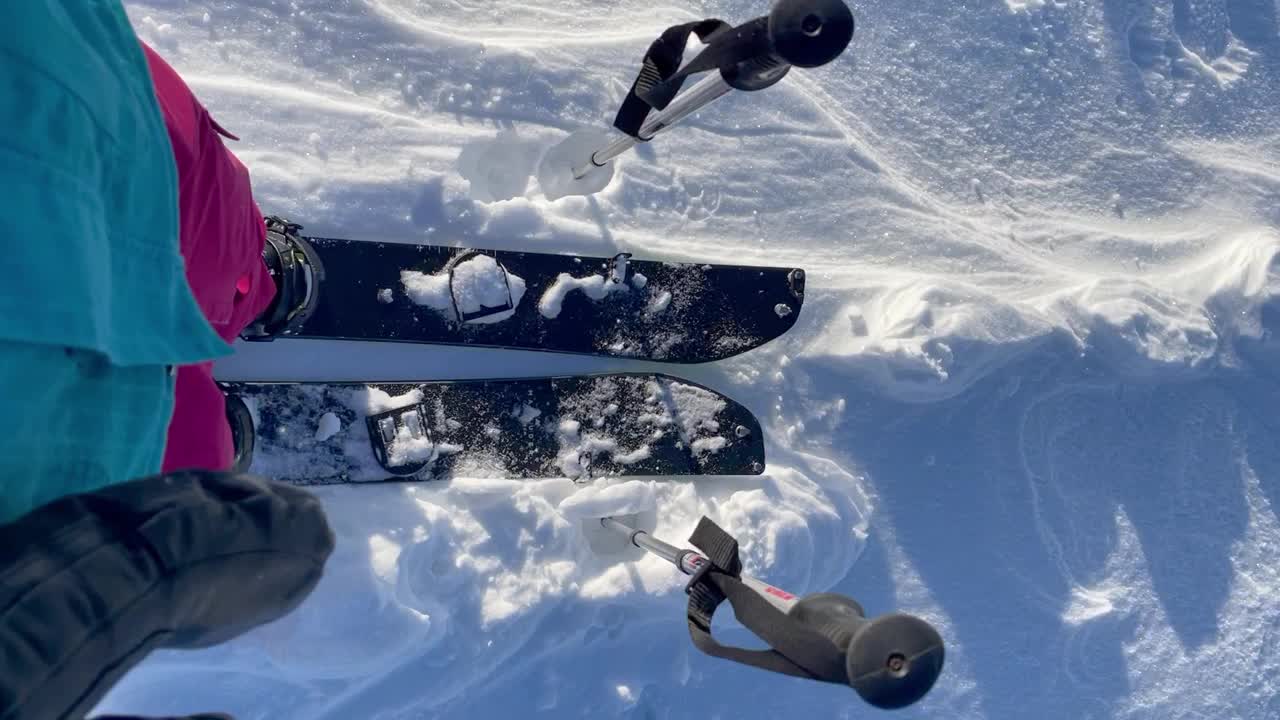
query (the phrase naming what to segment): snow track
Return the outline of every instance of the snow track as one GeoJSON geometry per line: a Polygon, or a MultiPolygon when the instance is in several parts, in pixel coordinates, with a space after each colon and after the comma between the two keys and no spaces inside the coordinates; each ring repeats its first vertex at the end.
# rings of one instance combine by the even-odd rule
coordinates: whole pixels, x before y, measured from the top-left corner
{"type": "MultiPolygon", "coordinates": [[[[539,155],[575,129],[607,125],[648,43],[667,25],[712,15],[738,22],[767,11],[764,1],[714,0],[697,4],[387,0],[128,0],[135,26],[183,73],[238,143],[264,210],[291,216],[317,235],[668,259],[802,266],[808,271],[806,304],[793,331],[764,348],[728,361],[676,372],[748,404],[764,426],[770,461],[764,476],[590,488],[583,497],[568,480],[321,489],[340,541],[322,585],[295,615],[230,644],[195,654],[159,654],[110,695],[102,710],[161,713],[225,710],[244,718],[869,717],[848,691],[760,675],[697,655],[685,635],[680,576],[656,559],[610,564],[585,548],[580,514],[626,497],[654,504],[658,535],[678,543],[705,513],[739,536],[748,570],[797,593],[832,589],[855,596],[874,614],[900,608],[929,617],[948,640],[948,671],[931,697],[896,718],[1059,719],[1271,718],[1279,715],[1280,527],[1280,335],[1280,22],[1270,0],[1007,0],[958,6],[953,0],[853,2],[859,30],[846,57],[751,96],[731,96],[621,160],[611,183],[595,196],[546,200],[533,176],[539,155]]],[[[624,361],[452,349],[293,341],[243,347],[217,369],[224,379],[454,378],[638,369],[624,361]]],[[[750,642],[732,621],[726,639],[750,642]]]]}
{"type": "Polygon", "coordinates": [[[554,4],[498,3],[484,0],[451,3],[453,11],[439,18],[439,4],[423,0],[365,0],[370,11],[406,28],[442,38],[514,50],[560,49],[586,45],[612,45],[631,42],[651,42],[657,34],[648,28],[656,15],[674,16],[688,11],[669,7],[650,8],[603,6],[590,2],[562,2],[554,4]]]}

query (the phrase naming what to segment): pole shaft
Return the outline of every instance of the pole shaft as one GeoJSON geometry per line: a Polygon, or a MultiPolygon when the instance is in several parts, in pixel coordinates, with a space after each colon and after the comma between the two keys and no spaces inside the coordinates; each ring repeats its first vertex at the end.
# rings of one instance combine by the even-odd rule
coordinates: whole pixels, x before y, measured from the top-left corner
{"type": "Polygon", "coordinates": [[[648,533],[631,527],[611,517],[601,518],[602,526],[626,536],[632,544],[673,564],[684,574],[693,575],[704,565],[709,562],[705,557],[691,550],[673,546],[652,536],[648,533]]]}
{"type": "Polygon", "coordinates": [[[608,145],[594,152],[586,162],[573,168],[574,179],[583,178],[593,167],[601,167],[642,141],[646,141],[731,91],[731,87],[724,81],[719,72],[713,72],[689,89],[681,93],[663,110],[651,114],[639,130],[639,139],[624,135],[618,138],[608,145]]]}
{"type": "Polygon", "coordinates": [[[613,518],[607,517],[600,520],[603,526],[628,536],[630,540],[634,545],[678,566],[680,557],[685,551],[657,539],[642,531],[636,530],[613,518]]]}
{"type": "Polygon", "coordinates": [[[641,531],[634,535],[632,543],[678,566],[680,557],[685,551],[675,547],[655,538],[647,533],[641,531]]]}

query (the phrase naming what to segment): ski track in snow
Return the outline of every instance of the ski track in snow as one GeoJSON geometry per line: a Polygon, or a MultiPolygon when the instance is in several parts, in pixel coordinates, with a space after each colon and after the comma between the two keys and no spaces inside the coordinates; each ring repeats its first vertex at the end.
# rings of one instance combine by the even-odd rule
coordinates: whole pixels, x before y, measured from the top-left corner
{"type": "MultiPolygon", "coordinates": [[[[711,15],[739,22],[766,11],[767,3],[720,0],[694,6],[635,3],[382,0],[129,0],[136,28],[183,73],[222,124],[245,140],[232,146],[251,169],[262,209],[294,218],[315,235],[710,262],[795,265],[808,270],[806,301],[795,329],[766,347],[716,365],[680,367],[483,350],[296,341],[244,346],[217,370],[226,379],[433,379],[646,369],[668,371],[736,397],[761,418],[770,460],[764,476],[647,483],[468,480],[408,487],[320,487],[340,542],[320,588],[294,615],[229,644],[196,653],[158,653],[109,695],[100,710],[170,715],[221,709],[243,718],[716,717],[872,717],[847,689],[801,683],[702,657],[687,641],[681,576],[656,558],[616,563],[587,549],[582,518],[596,512],[642,512],[659,536],[679,544],[705,513],[739,536],[748,571],[798,593],[831,590],[854,595],[873,615],[902,608],[935,622],[949,645],[945,675],[928,699],[895,718],[1095,720],[1280,717],[1280,520],[1280,345],[1280,119],[1280,25],[1274,3],[1251,0],[1065,2],[1013,0],[958,7],[948,0],[853,4],[859,30],[846,57],[819,71],[794,71],[775,89],[725,99],[619,161],[611,183],[595,196],[546,200],[534,177],[540,155],[576,128],[607,126],[648,43],[667,25],[711,15]]],[[[751,643],[731,619],[724,640],[751,643]]]]}

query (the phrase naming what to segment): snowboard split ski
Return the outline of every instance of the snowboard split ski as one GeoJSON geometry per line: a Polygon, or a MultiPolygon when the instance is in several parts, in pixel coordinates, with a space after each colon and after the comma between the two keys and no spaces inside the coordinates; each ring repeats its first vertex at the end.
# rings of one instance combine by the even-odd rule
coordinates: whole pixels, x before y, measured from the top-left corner
{"type": "Polygon", "coordinates": [[[763,471],[765,459],[761,427],[748,409],[703,386],[657,374],[616,374],[528,379],[428,382],[329,383],[319,382],[222,382],[237,448],[237,469],[300,485],[447,479],[454,477],[569,478],[582,482],[606,476],[754,475],[763,471]]]}
{"type": "Polygon", "coordinates": [[[281,337],[466,345],[613,356],[679,363],[700,363],[726,358],[759,346],[785,333],[796,321],[803,302],[805,275],[802,269],[646,261],[623,254],[609,258],[306,237],[320,265],[318,298],[305,320],[281,337]]]}

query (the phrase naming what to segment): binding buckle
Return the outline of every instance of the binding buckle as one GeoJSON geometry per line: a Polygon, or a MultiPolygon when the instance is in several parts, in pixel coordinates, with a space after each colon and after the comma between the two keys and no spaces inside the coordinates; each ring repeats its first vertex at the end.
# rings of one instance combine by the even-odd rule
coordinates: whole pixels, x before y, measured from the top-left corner
{"type": "Polygon", "coordinates": [[[514,297],[511,290],[508,270],[495,256],[476,250],[471,250],[460,254],[451,259],[446,268],[449,275],[449,289],[455,315],[459,323],[463,324],[490,317],[514,310],[515,304],[514,297]],[[479,256],[492,257],[500,273],[501,272],[506,293],[506,300],[495,306],[486,306],[481,304],[479,309],[471,312],[466,312],[460,307],[454,284],[456,266],[479,256]]]}
{"type": "Polygon", "coordinates": [[[383,468],[394,476],[400,477],[411,476],[419,472],[430,464],[430,459],[404,461],[397,463],[393,460],[393,449],[397,443],[412,442],[424,442],[429,446],[432,442],[426,412],[421,403],[367,416],[366,423],[375,457],[383,468]]]}
{"type": "Polygon", "coordinates": [[[288,222],[276,216],[264,217],[266,232],[263,256],[277,286],[275,296],[266,310],[239,334],[246,341],[272,341],[275,337],[294,335],[300,331],[319,305],[319,287],[325,276],[323,264],[318,255],[302,240],[298,231],[303,228],[300,224],[288,222]]]}
{"type": "Polygon", "coordinates": [[[610,262],[608,278],[612,282],[616,284],[624,283],[628,278],[629,261],[633,253],[625,253],[619,253],[612,258],[610,262]]]}

